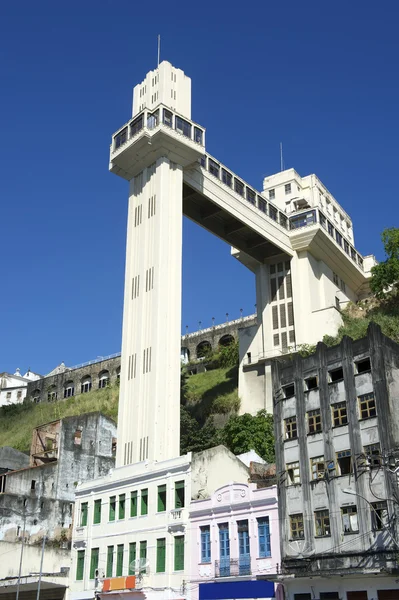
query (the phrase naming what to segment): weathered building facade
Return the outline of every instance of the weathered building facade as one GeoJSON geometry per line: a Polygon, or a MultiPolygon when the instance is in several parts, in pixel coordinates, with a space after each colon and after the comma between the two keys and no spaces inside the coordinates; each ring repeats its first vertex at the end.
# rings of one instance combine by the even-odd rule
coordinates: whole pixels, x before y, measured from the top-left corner
{"type": "Polygon", "coordinates": [[[298,356],[287,362],[275,361],[273,365],[274,403],[277,472],[279,480],[279,512],[281,531],[282,572],[290,576],[285,583],[289,600],[308,600],[315,598],[362,600],[399,598],[398,537],[399,495],[396,471],[399,464],[399,416],[397,405],[399,394],[399,346],[384,336],[376,325],[370,324],[367,337],[356,341],[345,338],[339,345],[329,348],[320,343],[315,354],[305,358],[298,356]]]}

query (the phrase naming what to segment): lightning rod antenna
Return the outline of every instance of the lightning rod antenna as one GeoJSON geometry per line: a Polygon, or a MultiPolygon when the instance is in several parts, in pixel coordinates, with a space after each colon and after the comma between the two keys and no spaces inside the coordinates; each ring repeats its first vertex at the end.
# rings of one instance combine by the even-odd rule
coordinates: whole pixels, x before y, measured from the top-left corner
{"type": "Polygon", "coordinates": [[[283,171],[284,169],[283,152],[283,145],[281,141],[280,144],[280,171],[283,171]]]}
{"type": "Polygon", "coordinates": [[[160,59],[160,47],[161,37],[159,33],[158,35],[158,52],[157,67],[159,67],[160,59]]]}

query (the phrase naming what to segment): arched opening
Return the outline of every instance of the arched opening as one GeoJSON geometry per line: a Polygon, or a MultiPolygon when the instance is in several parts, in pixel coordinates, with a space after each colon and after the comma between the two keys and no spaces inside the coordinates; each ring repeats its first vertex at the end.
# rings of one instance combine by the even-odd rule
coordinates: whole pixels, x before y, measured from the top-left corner
{"type": "Polygon", "coordinates": [[[99,389],[104,388],[108,385],[109,385],[110,377],[109,371],[108,370],[104,370],[99,373],[99,383],[98,385],[99,389]]]}
{"type": "Polygon", "coordinates": [[[64,398],[66,398],[74,396],[74,383],[71,379],[64,384],[64,398]]]}
{"type": "Polygon", "coordinates": [[[52,402],[57,400],[57,389],[55,385],[51,385],[48,387],[47,394],[47,398],[48,402],[52,402]]]}
{"type": "Polygon", "coordinates": [[[196,350],[196,355],[198,359],[202,359],[210,355],[212,351],[212,347],[209,341],[205,340],[204,340],[197,345],[196,350]]]}
{"type": "Polygon", "coordinates": [[[190,359],[190,354],[189,349],[185,347],[181,347],[181,361],[184,365],[185,364],[189,363],[190,359]]]}
{"type": "Polygon", "coordinates": [[[222,336],[219,341],[219,346],[221,346],[225,347],[235,342],[235,337],[230,334],[226,334],[222,336]]]}
{"type": "Polygon", "coordinates": [[[81,393],[86,393],[90,391],[92,386],[92,382],[91,377],[89,374],[81,379],[81,393]]]}
{"type": "Polygon", "coordinates": [[[40,401],[41,392],[40,389],[35,389],[32,394],[32,401],[35,403],[39,403],[40,401]]]}
{"type": "Polygon", "coordinates": [[[121,366],[117,367],[116,372],[116,376],[119,381],[120,377],[121,367],[119,367],[121,366]]]}

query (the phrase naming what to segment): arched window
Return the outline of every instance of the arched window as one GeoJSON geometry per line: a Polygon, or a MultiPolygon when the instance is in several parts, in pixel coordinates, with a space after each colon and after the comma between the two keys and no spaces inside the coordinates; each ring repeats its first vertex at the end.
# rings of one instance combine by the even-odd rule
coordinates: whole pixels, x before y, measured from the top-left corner
{"type": "Polygon", "coordinates": [[[74,396],[74,383],[72,380],[68,380],[64,385],[64,398],[66,398],[74,396]]]}
{"type": "Polygon", "coordinates": [[[226,334],[222,336],[219,341],[219,346],[228,346],[233,343],[234,343],[235,339],[232,335],[228,334],[226,334]]]}
{"type": "Polygon", "coordinates": [[[81,393],[86,393],[90,391],[92,386],[91,376],[89,374],[81,379],[81,393]]]}
{"type": "Polygon", "coordinates": [[[183,364],[187,364],[190,360],[190,353],[188,348],[184,347],[182,347],[181,350],[181,362],[183,362],[183,364]]]}
{"type": "Polygon", "coordinates": [[[48,387],[47,394],[47,398],[48,402],[52,402],[57,400],[57,389],[55,385],[51,385],[48,387]]]}
{"type": "Polygon", "coordinates": [[[109,383],[110,379],[110,375],[108,370],[104,370],[99,373],[99,382],[98,386],[100,389],[106,387],[109,383]]]}
{"type": "Polygon", "coordinates": [[[197,358],[204,358],[210,355],[212,351],[212,347],[209,341],[204,340],[197,345],[196,352],[197,358]]]}
{"type": "Polygon", "coordinates": [[[35,389],[32,394],[32,401],[35,403],[39,403],[40,401],[41,392],[40,389],[35,389]]]}

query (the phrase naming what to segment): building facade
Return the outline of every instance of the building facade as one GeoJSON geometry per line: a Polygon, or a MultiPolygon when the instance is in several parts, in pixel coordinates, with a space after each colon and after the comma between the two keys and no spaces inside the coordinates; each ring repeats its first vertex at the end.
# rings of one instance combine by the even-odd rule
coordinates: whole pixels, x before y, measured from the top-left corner
{"type": "Polygon", "coordinates": [[[13,375],[5,372],[0,374],[0,406],[7,406],[13,404],[18,404],[23,402],[27,394],[28,385],[33,382],[41,378],[41,376],[29,370],[22,376],[18,367],[13,375]]]}
{"type": "Polygon", "coordinates": [[[399,597],[398,528],[399,495],[397,474],[399,463],[399,417],[396,404],[399,394],[399,346],[382,334],[378,326],[371,324],[366,338],[355,341],[346,338],[337,346],[329,348],[320,343],[315,354],[306,358],[296,357],[290,362],[274,362],[273,369],[277,474],[279,478],[279,514],[281,529],[282,571],[288,575],[285,584],[289,600],[309,600],[316,598],[355,600],[388,600],[399,597]]]}
{"type": "Polygon", "coordinates": [[[275,597],[274,581],[280,569],[280,548],[277,500],[277,486],[258,489],[255,483],[246,484],[230,483],[217,489],[208,499],[196,500],[190,503],[189,511],[191,535],[191,575],[190,584],[193,600],[204,597],[211,598],[216,589],[223,598],[241,598],[241,588],[244,581],[246,597],[259,598],[259,581],[263,582],[262,598],[275,597]],[[248,593],[254,588],[253,594],[248,593]]]}

